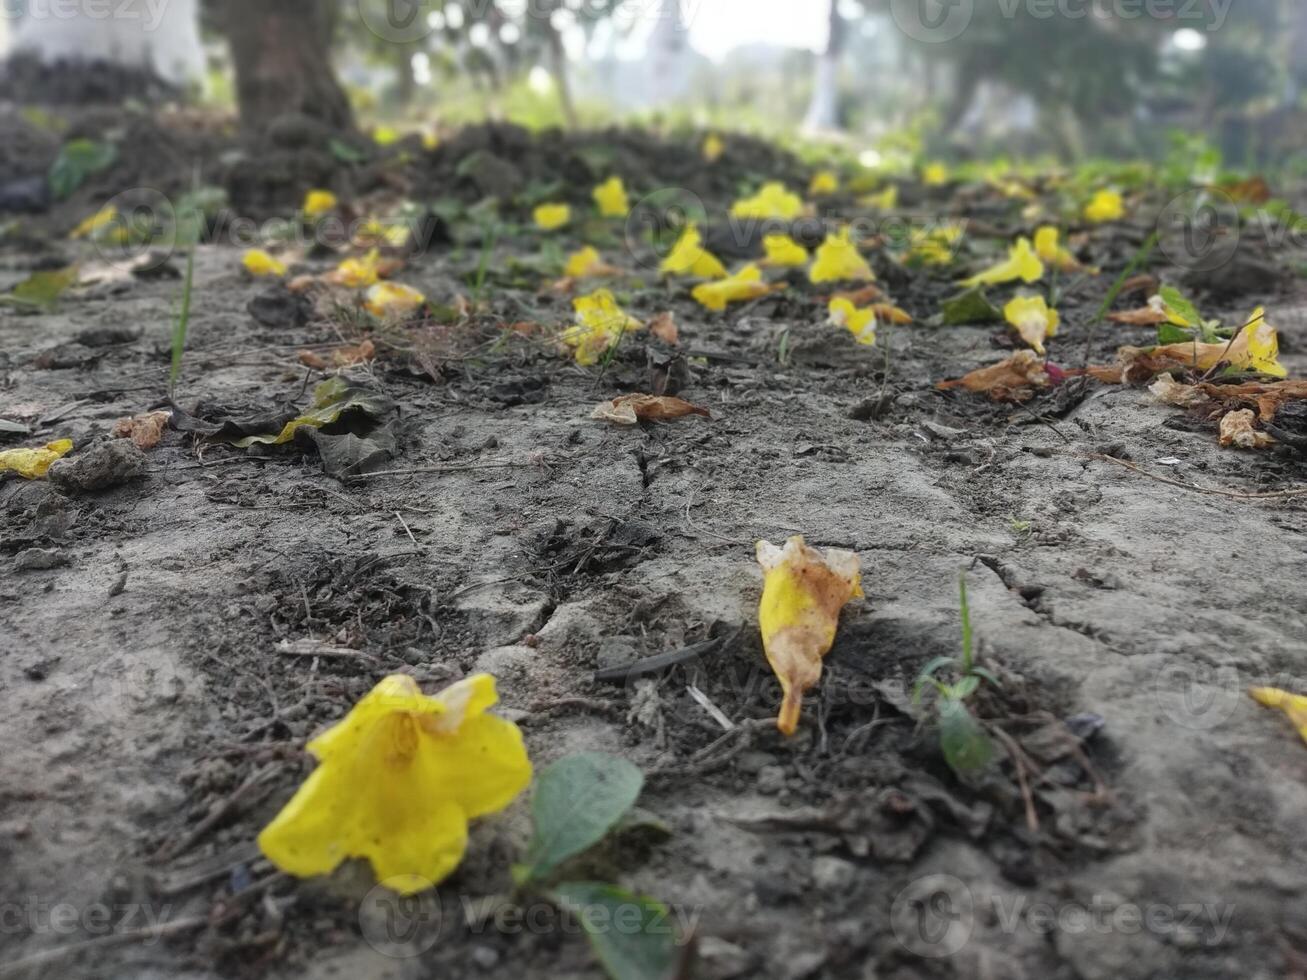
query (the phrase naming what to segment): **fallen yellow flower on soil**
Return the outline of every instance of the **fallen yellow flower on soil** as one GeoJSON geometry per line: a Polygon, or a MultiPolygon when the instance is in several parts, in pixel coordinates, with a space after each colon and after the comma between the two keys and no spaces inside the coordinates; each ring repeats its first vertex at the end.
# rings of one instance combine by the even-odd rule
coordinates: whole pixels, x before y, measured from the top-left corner
{"type": "Polygon", "coordinates": [[[561,338],[563,342],[574,349],[576,362],[584,367],[594,365],[626,333],[640,330],[644,324],[622,310],[609,290],[601,289],[591,294],[575,298],[573,302],[577,322],[562,333],[561,338]]]}
{"type": "MultiPolygon", "coordinates": [[[[1042,226],[1035,232],[1034,247],[1037,256],[1046,264],[1064,272],[1073,272],[1082,269],[1081,264],[1069,250],[1059,244],[1060,232],[1055,226],[1042,226]]],[[[1097,270],[1091,270],[1096,274],[1097,270]]]]}
{"type": "Polygon", "coordinates": [[[1117,191],[1105,189],[1097,192],[1084,209],[1084,218],[1093,223],[1103,223],[1122,219],[1125,215],[1123,196],[1117,191]]]}
{"type": "Polygon", "coordinates": [[[757,264],[749,264],[730,277],[697,286],[692,293],[694,299],[707,309],[718,312],[724,311],[729,303],[746,301],[756,299],[766,295],[772,291],[772,287],[763,281],[761,269],[757,264]]]}
{"type": "Polygon", "coordinates": [[[723,140],[715,134],[710,134],[705,139],[702,145],[702,155],[705,161],[709,163],[714,163],[722,156],[725,151],[725,144],[723,140]]]}
{"type": "Polygon", "coordinates": [[[829,170],[824,170],[816,173],[811,180],[808,194],[816,196],[824,196],[837,193],[841,186],[837,175],[829,170]]]}
{"type": "Polygon", "coordinates": [[[951,179],[950,171],[946,165],[940,162],[932,162],[924,167],[922,174],[922,183],[928,187],[936,187],[943,186],[949,183],[951,179]]]}
{"type": "Polygon", "coordinates": [[[660,265],[660,273],[666,275],[684,275],[707,279],[719,279],[727,276],[727,270],[715,255],[703,247],[701,234],[695,226],[688,225],[671,251],[660,265]]]}
{"type": "Polygon", "coordinates": [[[782,182],[768,182],[762,186],[754,196],[736,200],[731,209],[731,216],[739,218],[768,219],[779,219],[792,220],[802,213],[804,205],[800,197],[787,189],[782,182]]]}
{"type": "Polygon", "coordinates": [[[859,203],[863,206],[883,211],[893,210],[898,207],[899,199],[899,189],[897,185],[891,185],[879,192],[866,195],[859,199],[859,203]]]}
{"type": "Polygon", "coordinates": [[[416,312],[426,301],[425,295],[418,290],[401,283],[387,282],[379,282],[369,288],[365,297],[365,308],[374,316],[380,319],[404,319],[416,312]]]}
{"type": "Polygon", "coordinates": [[[763,244],[766,256],[762,264],[774,267],[805,267],[809,260],[809,252],[788,235],[781,233],[764,235],[763,244]]]}
{"type": "Polygon", "coordinates": [[[847,228],[836,234],[828,235],[826,241],[818,248],[809,275],[811,283],[851,280],[875,280],[875,275],[868,263],[851,240],[851,232],[847,228]]]}
{"type": "Polygon", "coordinates": [[[478,673],[431,697],[423,695],[412,677],[396,674],[381,680],[341,721],[308,743],[307,749],[320,763],[283,809],[258,836],[259,849],[281,871],[300,877],[328,874],[347,858],[367,858],[378,881],[400,894],[414,894],[442,881],[460,864],[466,850],[468,820],[505,809],[529,783],[532,771],[520,730],[513,723],[485,712],[498,700],[493,676],[478,673]]]}
{"type": "Polygon", "coordinates": [[[1294,724],[1303,740],[1307,743],[1307,696],[1295,695],[1279,688],[1251,688],[1248,693],[1262,705],[1271,708],[1276,708],[1284,712],[1294,724]]]}
{"type": "Polygon", "coordinates": [[[49,443],[41,448],[19,448],[0,451],[0,472],[11,471],[26,479],[38,479],[44,477],[52,464],[72,450],[73,442],[67,439],[60,439],[49,443]]]}
{"type": "Polygon", "coordinates": [[[108,205],[82,221],[70,234],[70,238],[77,239],[89,237],[102,230],[116,220],[120,214],[114,205],[108,205]]]}
{"type": "Polygon", "coordinates": [[[1224,362],[1237,369],[1257,372],[1279,378],[1287,377],[1287,369],[1278,362],[1278,331],[1266,321],[1264,308],[1258,308],[1236,338],[1230,343],[1181,342],[1151,348],[1121,347],[1117,355],[1117,365],[1107,369],[1092,369],[1093,376],[1109,383],[1143,380],[1166,372],[1185,369],[1202,372],[1209,371],[1224,362]]]}
{"type": "Polygon", "coordinates": [[[377,283],[380,277],[381,261],[380,251],[374,248],[360,257],[349,257],[338,264],[337,268],[327,273],[324,278],[332,284],[355,289],[367,288],[377,283]]]}
{"type": "Polygon", "coordinates": [[[783,700],[777,720],[778,730],[791,736],[797,729],[804,693],[819,683],[823,658],[830,649],[835,638],[840,611],[851,599],[863,597],[860,581],[860,560],[854,552],[830,548],[825,554],[806,545],[802,536],[793,536],[782,549],[766,541],[757,542],[756,555],[765,577],[759,612],[759,623],[766,656],[783,689],[783,700]]]}
{"type": "Polygon", "coordinates": [[[965,232],[961,225],[948,224],[936,228],[912,230],[909,237],[909,248],[904,257],[910,263],[914,262],[930,266],[944,266],[952,264],[956,254],[956,247],[965,232]]]}
{"type": "Polygon", "coordinates": [[[302,209],[305,216],[311,219],[318,218],[335,211],[338,206],[338,199],[334,193],[324,190],[312,190],[307,193],[302,209]]]}
{"type": "Polygon", "coordinates": [[[570,207],[566,204],[555,203],[551,204],[542,204],[534,209],[533,218],[538,228],[545,231],[553,231],[565,226],[570,221],[571,215],[570,207]]]}
{"type": "Polygon", "coordinates": [[[1042,356],[1045,352],[1044,340],[1056,335],[1060,320],[1058,311],[1049,307],[1043,296],[1019,296],[1010,301],[1004,308],[1005,317],[1008,323],[1013,326],[1025,342],[1042,356]]]}
{"type": "Polygon", "coordinates": [[[1044,264],[1034,250],[1029,239],[1022,237],[1010,248],[1008,258],[972,277],[962,281],[961,285],[968,288],[980,285],[996,285],[1021,280],[1028,284],[1038,281],[1043,277],[1045,270],[1044,264]]]}
{"type": "Polygon", "coordinates": [[[876,342],[876,310],[871,307],[859,309],[850,299],[837,297],[830,301],[828,310],[830,322],[835,325],[844,327],[852,334],[857,343],[867,346],[873,346],[876,342]]]}
{"type": "Polygon", "coordinates": [[[569,255],[564,270],[564,275],[570,279],[612,275],[619,271],[603,261],[599,253],[594,247],[587,246],[569,255]]]}
{"type": "Polygon", "coordinates": [[[287,268],[285,264],[263,249],[248,249],[242,257],[242,265],[250,274],[258,278],[267,277],[281,277],[287,275],[287,268]]]}
{"type": "Polygon", "coordinates": [[[623,182],[619,176],[612,176],[604,183],[594,189],[593,196],[603,217],[625,217],[630,209],[629,201],[623,182]]]}

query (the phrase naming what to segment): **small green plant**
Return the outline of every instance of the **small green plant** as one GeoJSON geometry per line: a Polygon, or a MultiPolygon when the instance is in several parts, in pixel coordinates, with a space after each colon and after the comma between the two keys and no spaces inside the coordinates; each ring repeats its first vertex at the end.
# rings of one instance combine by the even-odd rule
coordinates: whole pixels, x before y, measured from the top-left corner
{"type": "Polygon", "coordinates": [[[960,773],[982,769],[992,757],[992,744],[982,725],[966,706],[966,700],[977,691],[983,679],[998,687],[999,681],[989,670],[976,665],[965,575],[959,577],[960,606],[962,630],[962,654],[960,658],[943,656],[934,659],[924,666],[914,686],[912,703],[919,704],[926,690],[933,687],[937,693],[936,704],[941,748],[950,767],[960,773]],[[951,668],[957,679],[951,684],[940,680],[938,676],[945,668],[951,668]]]}
{"type": "Polygon", "coordinates": [[[614,830],[633,807],[645,782],[641,771],[628,761],[601,753],[581,753],[558,760],[538,773],[532,799],[534,833],[523,862],[512,869],[518,889],[539,892],[575,915],[587,935],[595,955],[613,980],[662,980],[674,974],[681,952],[668,908],[656,900],[607,883],[563,880],[567,863],[598,844],[614,830]],[[623,929],[610,928],[618,920],[628,924],[623,929]]]}
{"type": "Polygon", "coordinates": [[[169,398],[173,397],[183,363],[191,311],[196,253],[205,224],[204,200],[198,180],[197,170],[194,190],[179,203],[176,214],[175,234],[177,243],[187,246],[187,258],[182,291],[181,305],[172,336],[171,347],[171,361],[168,385],[169,398]]]}

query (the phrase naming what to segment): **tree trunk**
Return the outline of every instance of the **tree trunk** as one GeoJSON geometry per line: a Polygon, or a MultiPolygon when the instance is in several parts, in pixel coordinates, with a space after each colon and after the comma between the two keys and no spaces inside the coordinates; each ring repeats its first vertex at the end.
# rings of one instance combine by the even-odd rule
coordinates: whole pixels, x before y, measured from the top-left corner
{"type": "Polygon", "coordinates": [[[18,101],[45,103],[82,102],[118,102],[128,97],[159,98],[174,96],[203,78],[205,59],[199,36],[197,0],[171,0],[160,5],[134,4],[122,8],[120,15],[106,16],[97,8],[74,6],[61,9],[59,16],[33,11],[10,25],[11,14],[0,13],[0,27],[10,34],[10,51],[0,40],[0,56],[9,55],[5,68],[6,95],[18,101]]]}
{"type": "Polygon", "coordinates": [[[838,130],[843,128],[839,103],[839,72],[842,54],[845,45],[846,23],[838,10],[838,0],[829,0],[829,36],[825,50],[817,59],[813,94],[805,120],[805,128],[813,132],[838,130]]]}
{"type": "Polygon", "coordinates": [[[333,24],[332,5],[321,0],[225,0],[225,30],[230,43],[236,76],[236,90],[242,126],[248,132],[262,132],[275,117],[291,113],[303,114],[337,130],[353,129],[352,110],[330,62],[330,43],[333,24]]]}

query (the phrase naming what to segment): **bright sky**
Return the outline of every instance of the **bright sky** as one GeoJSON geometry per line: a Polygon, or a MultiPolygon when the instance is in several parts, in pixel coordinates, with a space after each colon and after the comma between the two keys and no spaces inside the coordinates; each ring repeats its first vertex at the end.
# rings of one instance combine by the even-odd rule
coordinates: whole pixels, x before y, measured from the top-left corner
{"type": "Polygon", "coordinates": [[[701,53],[717,61],[735,47],[758,43],[820,50],[826,42],[827,28],[826,4],[812,0],[680,0],[683,17],[689,25],[691,45],[701,53]]]}

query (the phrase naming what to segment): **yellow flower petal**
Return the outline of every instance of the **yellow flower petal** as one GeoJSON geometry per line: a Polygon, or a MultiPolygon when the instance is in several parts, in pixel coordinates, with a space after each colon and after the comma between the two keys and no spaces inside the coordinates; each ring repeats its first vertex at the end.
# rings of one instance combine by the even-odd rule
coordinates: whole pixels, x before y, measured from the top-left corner
{"type": "Polygon", "coordinates": [[[792,239],[789,235],[778,233],[765,235],[763,239],[763,244],[766,255],[763,264],[776,267],[801,267],[806,266],[809,260],[809,255],[806,249],[792,239]]]}
{"type": "Polygon", "coordinates": [[[1247,343],[1246,354],[1239,366],[1244,367],[1269,375],[1281,378],[1288,377],[1288,370],[1278,362],[1278,331],[1265,320],[1265,309],[1260,307],[1254,311],[1242,333],[1247,343]]]}
{"type": "Polygon", "coordinates": [[[951,178],[950,172],[947,166],[940,162],[932,162],[924,167],[922,173],[922,181],[925,186],[932,187],[944,186],[950,182],[951,178]]]}
{"type": "Polygon", "coordinates": [[[561,341],[573,348],[576,362],[583,366],[590,366],[597,363],[602,356],[627,333],[642,329],[643,325],[638,319],[627,314],[617,303],[612,293],[605,288],[591,294],[575,298],[573,304],[576,314],[576,324],[561,333],[561,341]]]}
{"type": "Polygon", "coordinates": [[[1005,306],[1004,312],[1007,322],[1016,328],[1022,339],[1041,355],[1045,353],[1044,340],[1055,335],[1060,322],[1060,314],[1055,310],[1049,308],[1043,296],[1016,297],[1005,306]]]}
{"type": "Polygon", "coordinates": [[[586,246],[570,255],[564,269],[564,275],[569,278],[578,279],[593,276],[612,275],[616,270],[605,263],[596,249],[590,246],[586,246]]]}
{"type": "Polygon", "coordinates": [[[614,176],[594,189],[593,196],[603,217],[624,217],[628,214],[630,207],[626,190],[620,177],[614,176]]]}
{"type": "Polygon", "coordinates": [[[1068,272],[1080,269],[1080,264],[1070,252],[1059,244],[1060,232],[1055,226],[1043,226],[1036,231],[1034,242],[1035,252],[1041,260],[1059,270],[1068,272]]]}
{"type": "Polygon", "coordinates": [[[822,196],[838,193],[840,186],[839,178],[834,172],[827,170],[817,172],[813,177],[809,187],[809,195],[822,196]]]}
{"type": "Polygon", "coordinates": [[[845,327],[859,344],[870,346],[876,343],[876,310],[872,308],[858,309],[851,300],[843,297],[837,297],[831,300],[828,308],[830,321],[835,325],[845,327]]]}
{"type": "Polygon", "coordinates": [[[1084,218],[1093,223],[1103,223],[1122,219],[1125,215],[1124,204],[1122,196],[1118,191],[1104,189],[1098,192],[1084,208],[1084,218]]]}
{"type": "Polygon", "coordinates": [[[816,283],[851,280],[875,280],[875,275],[867,262],[850,238],[850,230],[846,229],[837,234],[829,235],[824,243],[818,247],[809,275],[811,282],[816,283]]]}
{"type": "Polygon", "coordinates": [[[962,282],[962,286],[990,285],[1008,283],[1019,279],[1029,284],[1034,283],[1043,277],[1045,268],[1043,263],[1035,252],[1029,239],[1022,236],[1010,250],[1007,259],[962,282]]]}
{"type": "Polygon", "coordinates": [[[50,466],[57,460],[72,450],[73,442],[67,439],[61,439],[49,443],[43,448],[19,448],[0,451],[0,472],[11,471],[26,479],[38,479],[45,476],[50,466]]]}
{"type": "Polygon", "coordinates": [[[899,189],[897,185],[890,185],[880,192],[863,196],[859,202],[864,206],[883,211],[893,210],[898,207],[899,199],[899,189]]]}
{"type": "Polygon", "coordinates": [[[377,283],[368,289],[365,299],[365,308],[374,316],[380,319],[400,319],[408,317],[418,310],[427,300],[422,292],[403,284],[386,281],[377,283]]]}
{"type": "Polygon", "coordinates": [[[705,160],[710,163],[714,163],[722,156],[725,151],[725,145],[723,140],[718,136],[714,134],[710,134],[705,139],[702,146],[702,155],[705,160]]]}
{"type": "Polygon", "coordinates": [[[244,254],[242,260],[243,267],[252,275],[256,277],[280,277],[286,275],[287,271],[286,265],[264,250],[260,249],[249,249],[244,254]]]}
{"type": "Polygon", "coordinates": [[[570,206],[564,204],[542,204],[534,209],[533,218],[538,228],[545,231],[552,231],[562,227],[569,223],[571,216],[570,206]]]}
{"type": "Polygon", "coordinates": [[[468,819],[505,808],[530,783],[531,767],[516,725],[484,713],[496,700],[493,678],[480,674],[455,685],[433,698],[421,694],[412,678],[396,674],[383,680],[339,723],[309,743],[308,750],[320,760],[318,766],[274,820],[258,836],[259,849],[280,869],[297,877],[329,873],[346,858],[368,858],[377,878],[401,894],[411,894],[439,882],[456,868],[465,851],[468,819]]]}
{"type": "Polygon", "coordinates": [[[1307,743],[1307,697],[1293,694],[1283,690],[1274,688],[1252,688],[1248,693],[1263,706],[1280,709],[1290,718],[1303,740],[1307,743]]]}
{"type": "Polygon", "coordinates": [[[683,275],[707,279],[719,279],[727,276],[727,270],[718,258],[703,247],[701,233],[692,225],[688,225],[672,250],[660,265],[660,273],[667,275],[683,275]]]}
{"type": "Polygon", "coordinates": [[[780,182],[770,182],[765,184],[754,196],[738,200],[732,205],[731,216],[742,218],[791,220],[801,215],[804,206],[802,199],[798,195],[791,192],[780,182]]]}
{"type": "Polygon", "coordinates": [[[733,276],[697,286],[692,292],[693,298],[707,309],[718,312],[724,311],[729,303],[747,301],[767,295],[772,288],[762,280],[761,270],[757,264],[749,264],[733,276]]]}
{"type": "Polygon", "coordinates": [[[782,549],[762,540],[756,546],[757,559],[764,572],[764,584],[759,609],[759,623],[765,654],[782,687],[784,697],[776,725],[783,734],[792,735],[797,728],[804,693],[820,681],[822,659],[834,642],[841,608],[851,599],[862,597],[859,557],[853,552],[831,549],[824,554],[807,546],[802,536],[793,536],[782,549]]]}
{"type": "Polygon", "coordinates": [[[306,196],[302,209],[306,217],[311,219],[323,216],[336,210],[338,206],[338,199],[334,193],[324,190],[310,190],[306,196]]]}
{"type": "Polygon", "coordinates": [[[108,226],[118,218],[119,213],[116,207],[112,205],[108,205],[84,220],[71,232],[69,237],[75,239],[89,237],[108,226]]]}
{"type": "Polygon", "coordinates": [[[381,259],[379,250],[374,248],[361,257],[351,257],[344,260],[332,271],[325,276],[326,280],[334,284],[357,289],[370,287],[378,282],[381,259]]]}

